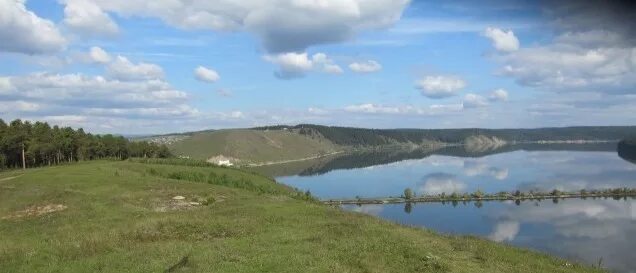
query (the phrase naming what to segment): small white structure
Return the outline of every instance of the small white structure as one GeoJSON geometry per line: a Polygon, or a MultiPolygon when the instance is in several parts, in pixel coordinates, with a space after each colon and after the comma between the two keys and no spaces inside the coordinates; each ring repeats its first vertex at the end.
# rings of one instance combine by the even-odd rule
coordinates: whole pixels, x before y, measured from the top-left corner
{"type": "Polygon", "coordinates": [[[217,165],[224,166],[233,166],[233,163],[230,162],[230,160],[219,160],[218,162],[217,160],[217,165]]]}

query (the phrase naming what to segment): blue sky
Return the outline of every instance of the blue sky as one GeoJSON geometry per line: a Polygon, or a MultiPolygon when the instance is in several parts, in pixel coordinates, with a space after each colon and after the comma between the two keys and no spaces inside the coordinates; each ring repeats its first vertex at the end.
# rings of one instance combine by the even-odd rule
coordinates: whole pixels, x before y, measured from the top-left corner
{"type": "Polygon", "coordinates": [[[489,1],[477,3],[470,1],[313,0],[231,1],[170,1],[134,2],[119,0],[0,0],[0,40],[8,42],[0,46],[0,119],[45,120],[55,124],[83,127],[90,131],[135,134],[161,133],[219,128],[306,123],[382,128],[530,127],[584,125],[633,125],[636,111],[636,48],[632,31],[623,19],[635,13],[620,1],[489,1]]]}

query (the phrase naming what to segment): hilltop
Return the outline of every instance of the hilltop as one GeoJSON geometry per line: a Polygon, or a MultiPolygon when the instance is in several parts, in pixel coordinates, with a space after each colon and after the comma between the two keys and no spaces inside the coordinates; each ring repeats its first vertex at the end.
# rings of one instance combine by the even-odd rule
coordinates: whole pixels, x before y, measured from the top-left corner
{"type": "Polygon", "coordinates": [[[147,160],[107,161],[84,162],[70,165],[0,173],[0,232],[3,236],[0,246],[0,267],[7,272],[299,272],[570,272],[598,272],[602,271],[535,252],[472,237],[443,235],[424,229],[402,226],[366,215],[350,212],[317,203],[309,196],[277,183],[269,178],[234,169],[211,166],[192,160],[147,160]]]}

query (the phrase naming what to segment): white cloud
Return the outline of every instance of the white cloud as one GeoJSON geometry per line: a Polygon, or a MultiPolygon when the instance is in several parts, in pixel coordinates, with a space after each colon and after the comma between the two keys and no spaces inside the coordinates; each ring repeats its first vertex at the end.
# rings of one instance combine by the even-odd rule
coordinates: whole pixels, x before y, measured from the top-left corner
{"type": "Polygon", "coordinates": [[[168,83],[161,80],[120,81],[115,79],[110,80],[100,76],[88,76],[80,74],[62,74],[36,73],[27,75],[8,77],[12,88],[4,95],[26,101],[42,101],[57,105],[67,104],[72,106],[93,107],[107,106],[120,108],[141,106],[156,106],[166,104],[175,104],[182,103],[187,97],[185,92],[173,89],[168,83]]]}
{"type": "Polygon", "coordinates": [[[410,105],[389,106],[370,103],[363,104],[359,104],[346,106],[343,110],[347,112],[353,113],[376,114],[400,114],[404,115],[408,114],[415,115],[434,115],[454,112],[461,111],[462,107],[462,104],[433,105],[422,107],[417,107],[410,105]]]}
{"type": "Polygon", "coordinates": [[[275,64],[279,66],[279,70],[274,74],[281,79],[288,79],[302,77],[308,72],[315,70],[330,74],[340,74],[344,72],[337,64],[324,53],[317,53],[310,57],[306,52],[301,53],[289,52],[290,53],[285,53],[270,55],[265,55],[263,58],[267,61],[275,64]]]}
{"type": "Polygon", "coordinates": [[[497,89],[493,91],[492,91],[488,98],[491,101],[497,102],[498,101],[507,101],[509,96],[507,91],[503,89],[497,89]]]}
{"type": "Polygon", "coordinates": [[[267,52],[271,54],[303,51],[314,45],[342,42],[351,39],[358,31],[389,27],[400,18],[403,11],[408,4],[409,0],[329,0],[321,1],[289,0],[263,1],[228,1],[182,0],[133,1],[125,0],[92,0],[104,10],[115,12],[125,16],[157,17],[172,25],[189,29],[208,29],[220,31],[247,31],[259,37],[267,52]]]}
{"type": "Polygon", "coordinates": [[[194,71],[195,78],[200,81],[204,82],[213,83],[219,80],[220,78],[219,74],[214,70],[212,69],[201,66],[198,66],[194,71]]]}
{"type": "Polygon", "coordinates": [[[344,73],[343,69],[338,65],[334,63],[335,62],[326,55],[327,54],[321,53],[317,53],[312,56],[312,61],[317,65],[322,67],[322,71],[329,74],[340,74],[344,73]]]}
{"type": "Polygon", "coordinates": [[[371,113],[392,114],[396,114],[403,113],[406,109],[407,108],[392,107],[384,106],[368,103],[367,104],[363,104],[346,106],[344,109],[349,112],[366,113],[371,113]]]}
{"type": "Polygon", "coordinates": [[[115,60],[107,67],[108,73],[110,76],[118,80],[126,81],[143,80],[163,79],[164,75],[163,69],[159,65],[140,62],[139,64],[134,64],[125,57],[121,56],[117,56],[115,60]]]}
{"type": "Polygon", "coordinates": [[[279,71],[275,75],[280,78],[287,79],[301,77],[307,72],[313,68],[313,63],[311,59],[309,59],[307,53],[299,53],[291,52],[289,53],[285,53],[273,55],[268,55],[264,56],[264,59],[269,62],[279,65],[279,71]]]}
{"type": "Polygon", "coordinates": [[[418,188],[418,192],[425,194],[439,194],[444,193],[448,194],[455,193],[461,193],[466,189],[467,185],[460,181],[458,181],[454,175],[443,173],[434,173],[426,176],[422,184],[418,188]]]}
{"type": "Polygon", "coordinates": [[[40,54],[53,53],[62,50],[66,47],[67,41],[61,34],[53,22],[39,17],[35,14],[27,9],[25,5],[25,0],[0,0],[0,37],[0,51],[12,52],[28,54],[40,54]]]}
{"type": "Polygon", "coordinates": [[[313,107],[311,107],[306,110],[311,114],[318,115],[326,115],[330,113],[329,111],[321,108],[313,107]]]}
{"type": "Polygon", "coordinates": [[[377,62],[373,60],[368,60],[366,61],[350,63],[349,67],[353,72],[362,73],[369,73],[376,72],[382,69],[382,66],[377,62]]]}
{"type": "Polygon", "coordinates": [[[9,77],[0,77],[0,94],[2,94],[6,92],[9,92],[12,87],[9,77]]]}
{"type": "Polygon", "coordinates": [[[446,76],[438,75],[436,76],[427,76],[423,79],[416,82],[416,86],[421,92],[424,96],[435,99],[442,98],[450,97],[456,95],[458,91],[466,87],[466,82],[460,78],[455,76],[446,76]]]}
{"type": "Polygon", "coordinates": [[[19,100],[20,101],[0,101],[0,113],[19,112],[34,112],[39,110],[40,109],[40,105],[36,103],[27,102],[19,100]]]}
{"type": "Polygon", "coordinates": [[[95,47],[91,47],[90,52],[89,50],[89,55],[91,62],[105,64],[105,63],[109,63],[111,60],[111,56],[105,51],[102,48],[93,46],[95,47]]]}
{"type": "Polygon", "coordinates": [[[494,231],[487,237],[490,239],[497,242],[508,241],[512,241],[517,235],[520,229],[520,223],[516,221],[504,221],[497,223],[494,231]]]}
{"type": "Polygon", "coordinates": [[[463,104],[464,108],[476,108],[483,107],[488,105],[488,100],[482,96],[475,94],[471,93],[464,95],[463,104]]]}
{"type": "Polygon", "coordinates": [[[607,93],[622,93],[631,92],[636,85],[636,48],[608,47],[588,48],[576,45],[564,44],[553,44],[546,46],[542,46],[522,49],[499,59],[503,64],[502,74],[514,78],[519,84],[554,91],[593,91],[607,93]]]}
{"type": "Polygon", "coordinates": [[[488,38],[491,39],[493,46],[496,50],[504,52],[510,52],[515,51],[519,49],[519,41],[514,34],[512,30],[505,31],[498,28],[487,27],[483,35],[488,38]]]}
{"type": "Polygon", "coordinates": [[[119,32],[119,28],[115,22],[111,19],[109,15],[102,10],[99,6],[89,0],[65,0],[64,17],[64,24],[74,31],[84,36],[111,36],[116,34],[119,32]]]}

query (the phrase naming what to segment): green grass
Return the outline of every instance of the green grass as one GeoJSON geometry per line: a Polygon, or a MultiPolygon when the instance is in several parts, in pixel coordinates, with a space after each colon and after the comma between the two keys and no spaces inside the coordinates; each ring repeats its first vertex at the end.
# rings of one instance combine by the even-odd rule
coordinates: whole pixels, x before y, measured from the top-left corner
{"type": "Polygon", "coordinates": [[[324,154],[340,150],[338,146],[325,139],[319,138],[313,138],[295,133],[282,130],[272,130],[268,131],[245,129],[232,129],[230,130],[222,130],[210,132],[198,132],[189,137],[170,145],[171,151],[177,155],[184,155],[196,159],[207,159],[211,157],[221,155],[238,159],[245,163],[258,163],[274,161],[289,160],[315,156],[320,154],[324,154]]]}
{"type": "MultiPolygon", "coordinates": [[[[265,177],[228,168],[179,166],[130,162],[112,162],[102,161],[30,170],[14,179],[0,181],[0,218],[10,216],[26,208],[51,204],[64,204],[67,209],[43,215],[0,220],[0,272],[164,272],[172,267],[172,272],[599,272],[593,268],[576,265],[566,265],[566,261],[535,252],[471,237],[440,235],[432,231],[402,226],[361,214],[347,212],[306,200],[300,194],[265,177]],[[177,194],[186,197],[186,201],[195,201],[210,204],[177,210],[163,209],[177,194]],[[226,176],[229,181],[242,181],[223,183],[209,177],[212,172],[218,177],[226,176]]],[[[0,173],[0,177],[9,177],[21,172],[0,173]]]]}

